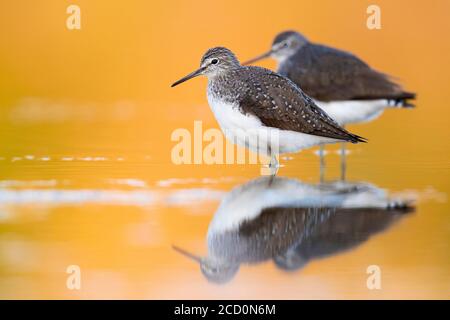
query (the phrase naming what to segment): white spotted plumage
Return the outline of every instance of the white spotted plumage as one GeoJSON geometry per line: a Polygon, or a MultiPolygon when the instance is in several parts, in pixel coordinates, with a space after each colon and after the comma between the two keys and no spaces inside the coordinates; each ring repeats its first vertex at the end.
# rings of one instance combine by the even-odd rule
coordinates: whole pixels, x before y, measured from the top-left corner
{"type": "Polygon", "coordinates": [[[276,128],[264,126],[258,117],[252,115],[242,113],[238,105],[234,105],[218,98],[208,89],[208,101],[212,111],[221,129],[227,138],[241,146],[249,148],[252,152],[269,154],[267,146],[273,151],[277,151],[281,154],[283,153],[296,152],[306,148],[321,144],[336,143],[340,140],[297,132],[289,130],[283,130],[276,128]]]}

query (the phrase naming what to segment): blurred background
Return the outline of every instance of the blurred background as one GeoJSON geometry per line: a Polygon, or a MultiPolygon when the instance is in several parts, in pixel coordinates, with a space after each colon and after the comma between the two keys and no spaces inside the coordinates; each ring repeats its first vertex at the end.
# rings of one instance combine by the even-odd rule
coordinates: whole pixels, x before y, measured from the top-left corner
{"type": "MultiPolygon", "coordinates": [[[[450,225],[448,195],[450,188],[449,136],[450,2],[443,0],[431,1],[283,1],[93,1],[18,0],[1,2],[0,10],[0,298],[279,298],[450,298],[450,225]],[[285,29],[296,29],[313,41],[351,51],[377,69],[396,77],[405,88],[418,93],[417,108],[412,110],[389,110],[370,124],[350,126],[350,130],[369,139],[369,144],[349,147],[348,180],[371,182],[393,194],[415,199],[416,211],[390,229],[350,251],[311,263],[299,272],[285,274],[269,262],[253,266],[244,266],[232,282],[221,287],[207,282],[196,264],[173,251],[170,245],[177,244],[203,255],[207,250],[205,238],[209,223],[222,197],[234,187],[259,175],[259,165],[174,165],[170,158],[172,131],[178,128],[192,129],[194,120],[202,120],[204,129],[218,127],[206,101],[206,79],[196,79],[176,88],[170,88],[171,83],[198,67],[202,54],[210,47],[221,45],[232,49],[242,61],[268,50],[274,36],[285,29]],[[383,289],[371,291],[366,288],[366,267],[374,263],[383,269],[383,289]],[[66,286],[66,267],[79,264],[82,274],[82,290],[69,290],[66,286]],[[381,30],[369,30],[366,26],[367,8],[371,3],[381,7],[381,30]],[[81,30],[66,29],[67,8],[72,3],[81,8],[81,30]]],[[[313,148],[284,159],[280,174],[310,183],[318,183],[318,160],[313,148]]],[[[327,157],[327,179],[339,178],[338,147],[330,147],[327,157]]],[[[260,64],[275,69],[275,61],[267,60],[260,64]]]]}

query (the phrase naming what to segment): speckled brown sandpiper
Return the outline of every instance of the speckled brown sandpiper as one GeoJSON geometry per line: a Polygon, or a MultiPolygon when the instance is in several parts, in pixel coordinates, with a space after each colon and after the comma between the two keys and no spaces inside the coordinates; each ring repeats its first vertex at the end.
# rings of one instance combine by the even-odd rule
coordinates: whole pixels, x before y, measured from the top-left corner
{"type": "MultiPolygon", "coordinates": [[[[341,125],[371,121],[381,115],[386,108],[393,107],[402,107],[409,108],[415,106],[407,100],[415,98],[415,93],[405,91],[402,87],[385,74],[375,70],[363,61],[351,53],[323,45],[311,42],[303,35],[295,31],[285,31],[276,36],[269,51],[251,60],[244,63],[244,65],[252,63],[267,57],[271,57],[278,61],[278,73],[289,78],[300,87],[308,95],[330,116],[341,125]]],[[[344,147],[341,152],[345,161],[345,152],[344,147]]],[[[345,162],[342,162],[343,168],[345,170],[345,162]]]]}
{"type": "Polygon", "coordinates": [[[317,145],[340,142],[344,141],[354,143],[365,142],[365,139],[357,135],[350,133],[341,127],[321,109],[300,88],[287,78],[267,69],[253,66],[242,66],[234,54],[228,49],[221,47],[217,47],[208,50],[201,59],[200,68],[174,83],[172,87],[197,76],[205,74],[208,78],[208,86],[207,93],[209,104],[222,130],[229,139],[256,152],[263,152],[272,157],[271,166],[277,166],[276,158],[273,153],[275,149],[279,153],[294,152],[317,145]],[[273,140],[266,138],[274,133],[277,137],[277,146],[272,145],[273,140]],[[251,139],[253,134],[257,139],[251,139]]]}
{"type": "Polygon", "coordinates": [[[363,61],[351,53],[323,45],[311,42],[305,37],[296,31],[286,31],[277,35],[274,40],[270,51],[245,63],[250,64],[266,57],[272,57],[278,61],[277,73],[287,77],[302,88],[304,92],[317,101],[320,107],[341,125],[366,121],[379,115],[384,108],[393,106],[414,107],[407,99],[415,99],[415,94],[404,90],[401,86],[390,79],[386,74],[376,71],[363,61]]]}

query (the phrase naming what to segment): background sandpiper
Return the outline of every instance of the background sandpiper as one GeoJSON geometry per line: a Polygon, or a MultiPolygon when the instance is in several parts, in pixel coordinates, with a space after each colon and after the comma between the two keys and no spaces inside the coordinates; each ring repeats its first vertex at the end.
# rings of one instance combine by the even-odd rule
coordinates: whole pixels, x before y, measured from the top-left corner
{"type": "Polygon", "coordinates": [[[404,107],[408,108],[414,106],[407,99],[415,99],[415,94],[404,90],[387,75],[373,69],[363,61],[351,53],[311,42],[305,37],[296,31],[286,31],[277,35],[273,42],[271,50],[245,63],[249,64],[270,56],[278,62],[278,73],[289,78],[299,86],[330,116],[341,125],[353,123],[367,122],[376,118],[388,107],[404,107]]]}
{"type": "Polygon", "coordinates": [[[365,142],[364,138],[350,133],[341,127],[321,109],[300,88],[287,78],[267,69],[253,66],[242,66],[231,51],[222,47],[217,47],[208,50],[201,59],[200,68],[183,78],[175,82],[172,87],[197,76],[205,74],[208,78],[208,85],[207,94],[209,104],[222,130],[227,138],[258,153],[265,153],[271,157],[271,167],[277,167],[276,153],[296,152],[302,149],[318,145],[345,141],[354,143],[365,142]],[[267,137],[277,136],[276,146],[273,140],[267,137]]]}
{"type": "Polygon", "coordinates": [[[368,121],[380,115],[385,107],[414,107],[407,99],[415,99],[415,94],[404,90],[401,86],[393,81],[386,74],[376,71],[363,61],[351,53],[323,45],[313,43],[296,31],[287,31],[279,34],[275,37],[270,51],[243,64],[252,63],[266,57],[272,57],[278,61],[278,73],[287,77],[301,87],[303,91],[318,102],[319,106],[341,125],[368,121]]]}

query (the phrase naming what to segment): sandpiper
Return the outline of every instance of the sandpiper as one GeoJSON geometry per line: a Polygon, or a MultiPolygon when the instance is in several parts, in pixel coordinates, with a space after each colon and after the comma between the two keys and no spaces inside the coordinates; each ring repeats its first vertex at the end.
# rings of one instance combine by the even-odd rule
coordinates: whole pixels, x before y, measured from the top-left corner
{"type": "MultiPolygon", "coordinates": [[[[385,74],[375,70],[353,54],[334,48],[311,42],[303,35],[295,31],[285,31],[276,36],[269,51],[243,64],[247,65],[267,57],[271,57],[278,61],[277,73],[287,77],[303,89],[305,93],[314,99],[319,106],[340,125],[365,122],[372,120],[381,115],[385,108],[392,107],[402,107],[409,108],[415,106],[407,100],[415,98],[415,93],[407,92],[398,84],[385,74]]],[[[346,155],[343,149],[341,154],[346,155]]]]}
{"type": "Polygon", "coordinates": [[[401,86],[393,81],[386,74],[376,71],[363,61],[351,53],[323,45],[310,42],[307,38],[295,31],[286,31],[277,35],[274,40],[270,51],[243,64],[249,64],[267,57],[273,57],[278,63],[277,72],[288,78],[301,87],[303,91],[315,100],[323,110],[329,114],[335,121],[342,125],[369,121],[380,115],[386,107],[414,107],[407,99],[415,99],[415,94],[404,90],[401,86]]]}
{"type": "Polygon", "coordinates": [[[227,138],[257,153],[264,153],[271,157],[270,168],[278,168],[277,154],[298,151],[302,149],[318,145],[345,141],[354,143],[365,142],[364,138],[346,131],[313,102],[314,101],[289,79],[267,69],[253,66],[242,66],[236,57],[229,49],[222,47],[217,47],[208,50],[201,59],[200,68],[172,84],[172,87],[200,75],[205,75],[208,79],[207,95],[209,104],[222,130],[227,138]],[[277,136],[277,141],[267,138],[277,136]]]}

